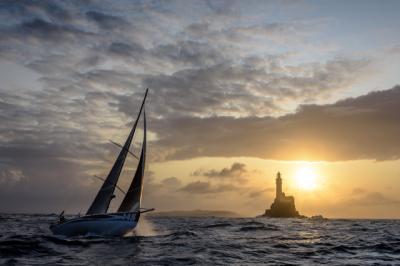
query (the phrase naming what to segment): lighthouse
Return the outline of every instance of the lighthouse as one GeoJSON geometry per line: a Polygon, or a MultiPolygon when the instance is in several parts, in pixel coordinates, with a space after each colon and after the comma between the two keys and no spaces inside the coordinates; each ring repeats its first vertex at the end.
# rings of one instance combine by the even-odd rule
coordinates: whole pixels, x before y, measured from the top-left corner
{"type": "Polygon", "coordinates": [[[281,174],[279,171],[276,176],[276,197],[274,201],[271,205],[270,209],[265,210],[265,212],[262,216],[270,217],[291,218],[300,218],[305,216],[300,215],[296,209],[295,206],[295,200],[293,196],[286,196],[282,189],[282,181],[281,174]]]}
{"type": "Polygon", "coordinates": [[[281,173],[279,172],[277,173],[276,182],[276,199],[279,200],[282,198],[282,182],[281,173]]]}

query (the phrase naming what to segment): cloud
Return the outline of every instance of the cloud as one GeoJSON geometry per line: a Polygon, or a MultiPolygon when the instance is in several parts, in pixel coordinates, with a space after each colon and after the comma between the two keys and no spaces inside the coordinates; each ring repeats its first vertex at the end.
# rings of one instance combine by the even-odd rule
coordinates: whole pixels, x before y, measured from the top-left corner
{"type": "Polygon", "coordinates": [[[16,29],[22,35],[29,37],[29,36],[34,37],[38,39],[56,41],[67,41],[73,38],[77,35],[83,34],[83,32],[79,30],[65,25],[61,25],[53,23],[51,23],[40,18],[36,18],[32,20],[24,22],[16,29]]]}
{"type": "Polygon", "coordinates": [[[367,206],[365,207],[376,205],[400,205],[400,200],[395,199],[391,198],[380,192],[366,192],[361,195],[361,196],[353,198],[347,201],[347,204],[352,205],[367,206]]]}
{"type": "MultiPolygon", "coordinates": [[[[115,157],[115,147],[106,143],[108,139],[124,140],[146,86],[151,89],[148,101],[149,129],[154,140],[149,143],[149,160],[185,159],[201,156],[244,156],[287,159],[310,158],[327,158],[333,160],[352,158],[372,158],[377,159],[398,158],[395,148],[396,134],[391,135],[386,139],[375,129],[362,130],[356,128],[354,132],[361,136],[353,143],[346,143],[346,138],[353,139],[346,123],[361,125],[360,119],[371,119],[371,124],[390,132],[396,131],[396,117],[382,113],[391,103],[381,107],[365,102],[372,111],[363,111],[363,107],[351,106],[353,100],[335,105],[316,105],[339,99],[338,92],[345,91],[367,76],[371,58],[363,56],[324,55],[323,59],[314,57],[314,53],[324,48],[315,43],[311,36],[315,31],[313,24],[302,21],[265,23],[264,14],[253,16],[260,10],[270,10],[269,2],[255,7],[239,8],[240,2],[189,2],[184,5],[177,2],[149,2],[126,5],[119,2],[86,1],[80,2],[54,1],[1,1],[0,6],[0,80],[9,61],[22,69],[31,71],[37,79],[24,74],[28,71],[16,70],[8,76],[15,84],[0,84],[0,165],[1,169],[0,210],[58,211],[61,205],[78,211],[91,200],[100,185],[88,177],[94,174],[104,176],[115,157]],[[315,45],[311,57],[307,57],[303,48],[311,43],[315,45]],[[320,150],[325,148],[337,153],[325,155],[320,150]],[[307,156],[301,151],[315,151],[314,156],[307,156]],[[336,118],[338,114],[347,117],[342,121],[336,118]],[[297,112],[296,108],[301,104],[308,104],[297,112]],[[379,151],[389,146],[387,154],[379,151]],[[321,142],[310,141],[320,137],[321,142]],[[288,153],[290,149],[301,152],[288,153]],[[336,130],[329,134],[328,129],[336,130]]],[[[172,178],[152,183],[154,191],[164,191],[160,201],[173,205],[169,190],[159,187],[182,188],[181,180],[172,178]]],[[[220,191],[234,191],[234,187],[211,183],[192,185],[202,187],[205,194],[220,191]]],[[[365,129],[369,121],[361,123],[365,129]]]]}
{"type": "Polygon", "coordinates": [[[216,156],[227,157],[246,156],[266,159],[289,160],[326,160],[330,161],[366,159],[381,160],[391,160],[400,158],[400,154],[396,148],[400,145],[400,117],[395,114],[400,112],[398,102],[400,102],[400,85],[389,90],[373,92],[363,96],[342,100],[333,104],[323,105],[303,105],[296,113],[279,117],[252,117],[238,118],[228,117],[188,118],[172,119],[165,123],[154,123],[157,131],[164,132],[154,144],[154,147],[170,149],[165,159],[180,159],[204,156],[216,156]]]}
{"type": "MultiPolygon", "coordinates": [[[[346,88],[361,77],[369,61],[364,58],[343,58],[328,60],[324,63],[308,63],[293,65],[287,62],[290,52],[279,55],[263,52],[258,55],[243,47],[232,47],[232,39],[227,42],[219,38],[225,35],[240,35],[239,38],[250,44],[257,41],[249,39],[241,35],[262,36],[293,36],[308,28],[300,23],[275,23],[259,25],[223,25],[223,29],[215,30],[216,26],[209,22],[199,23],[188,20],[181,20],[178,28],[172,27],[170,31],[163,31],[160,18],[175,21],[161,4],[138,5],[126,6],[126,12],[133,12],[131,17],[120,11],[122,6],[87,2],[79,6],[54,2],[59,7],[55,12],[65,11],[64,19],[55,19],[56,15],[51,16],[47,15],[51,2],[36,4],[30,4],[28,8],[10,8],[10,10],[23,10],[25,17],[17,17],[15,22],[0,29],[3,36],[0,47],[0,53],[6,58],[18,61],[39,72],[44,76],[41,80],[51,88],[73,88],[83,94],[89,89],[96,90],[107,89],[112,90],[132,88],[136,91],[148,87],[155,90],[153,96],[156,114],[171,117],[181,116],[183,112],[196,117],[219,115],[236,116],[263,116],[267,114],[276,115],[291,111],[281,107],[283,102],[287,107],[289,102],[312,102],[322,98],[329,98],[332,93],[346,88]],[[204,39],[192,34],[200,30],[204,39]],[[144,12],[148,15],[135,17],[132,15],[144,12]],[[162,36],[162,40],[153,41],[155,35],[162,36]],[[56,77],[63,77],[57,79],[58,83],[48,83],[56,77]],[[94,28],[87,20],[96,24],[101,29],[94,28]],[[287,34],[288,29],[292,30],[294,34],[287,34]]],[[[124,93],[112,96],[118,100],[124,98],[119,104],[119,110],[131,116],[133,94],[124,93]]],[[[14,14],[5,12],[5,18],[10,18],[14,14]]],[[[215,8],[211,8],[211,12],[219,12],[215,8]]],[[[234,4],[220,4],[225,7],[234,4]]],[[[226,15],[234,15],[230,11],[226,15]]]]}
{"type": "Polygon", "coordinates": [[[400,200],[399,200],[392,198],[384,193],[376,191],[369,191],[365,189],[361,188],[354,188],[351,193],[350,198],[346,200],[345,199],[344,204],[351,206],[366,206],[364,207],[372,206],[377,205],[375,206],[384,205],[393,205],[400,204],[400,200]]]}
{"type": "Polygon", "coordinates": [[[181,188],[181,190],[190,193],[208,193],[212,192],[211,185],[209,182],[197,181],[195,182],[193,182],[186,185],[185,187],[181,188]]]}
{"type": "MultiPolygon", "coordinates": [[[[368,60],[360,59],[355,60],[349,59],[335,59],[322,64],[307,64],[294,67],[281,66],[284,55],[272,57],[260,58],[246,58],[240,63],[226,61],[208,66],[181,70],[171,74],[147,75],[142,78],[142,87],[154,88],[155,104],[161,108],[158,112],[166,116],[178,116],[182,114],[199,117],[210,116],[263,116],[267,114],[278,115],[286,112],[285,106],[295,102],[312,102],[318,99],[329,98],[332,93],[343,90],[359,79],[368,64],[368,60]]],[[[127,108],[121,105],[121,110],[126,112],[127,108]]]]}
{"type": "MultiPolygon", "coordinates": [[[[162,210],[197,209],[213,209],[224,205],[223,200],[227,193],[242,193],[249,190],[245,188],[225,183],[215,183],[199,180],[183,184],[184,178],[171,177],[160,179],[155,178],[151,172],[146,172],[144,182],[143,206],[151,207],[155,207],[158,211],[162,210]],[[213,204],[211,208],[209,203],[213,204]]],[[[240,199],[238,197],[237,201],[232,200],[231,205],[240,204],[240,199]]]]}
{"type": "Polygon", "coordinates": [[[133,57],[140,58],[140,54],[144,52],[145,52],[145,50],[141,45],[133,43],[132,43],[113,42],[110,46],[108,50],[111,54],[112,54],[123,57],[133,57]]]}
{"type": "Polygon", "coordinates": [[[233,163],[231,167],[229,168],[224,168],[218,171],[219,170],[214,170],[214,169],[206,171],[200,169],[195,171],[192,175],[197,176],[205,176],[211,178],[223,179],[226,178],[238,178],[242,179],[248,172],[246,168],[246,165],[242,163],[233,163]]]}
{"type": "Polygon", "coordinates": [[[179,40],[175,43],[171,44],[163,44],[158,46],[151,50],[151,55],[155,57],[161,58],[175,64],[180,64],[183,66],[198,66],[196,67],[203,66],[212,65],[224,61],[224,53],[215,47],[214,47],[207,42],[203,42],[191,40],[179,40]]]}
{"type": "Polygon", "coordinates": [[[163,179],[161,182],[161,184],[169,188],[176,189],[178,189],[181,185],[181,181],[176,177],[168,177],[170,178],[163,179]]]}
{"type": "Polygon", "coordinates": [[[0,184],[5,184],[9,186],[11,185],[11,186],[23,181],[27,177],[18,169],[9,169],[5,168],[7,169],[2,169],[0,173],[0,184]]]}
{"type": "Polygon", "coordinates": [[[117,16],[111,15],[96,11],[87,11],[86,14],[87,19],[94,22],[100,27],[107,30],[111,30],[115,28],[121,28],[127,26],[128,23],[123,19],[122,18],[117,16]]]}
{"type": "MultiPolygon", "coordinates": [[[[72,43],[76,43],[78,40],[82,41],[93,35],[92,33],[76,26],[63,21],[55,22],[42,17],[34,17],[26,20],[23,20],[13,25],[9,25],[0,27],[0,32],[2,35],[2,39],[1,43],[5,46],[12,43],[20,45],[25,48],[28,43],[34,47],[51,44],[51,45],[60,44],[67,47],[72,43]],[[21,41],[25,41],[25,43],[21,43],[21,41]]],[[[9,52],[14,48],[10,47],[9,52]]]]}
{"type": "Polygon", "coordinates": [[[30,17],[34,16],[39,17],[45,17],[54,20],[67,21],[71,20],[73,16],[68,9],[65,8],[62,2],[51,1],[45,0],[39,2],[35,2],[27,0],[19,1],[6,0],[2,1],[0,5],[2,12],[0,12],[2,15],[7,13],[16,17],[30,17]]]}
{"type": "Polygon", "coordinates": [[[201,181],[196,181],[188,184],[181,188],[180,190],[188,193],[201,194],[207,194],[220,193],[234,191],[240,190],[241,188],[231,184],[221,184],[214,186],[209,182],[201,181]]]}
{"type": "Polygon", "coordinates": [[[366,190],[361,188],[354,188],[352,192],[353,195],[358,195],[367,193],[366,192],[366,190]]]}
{"type": "Polygon", "coordinates": [[[273,188],[264,188],[266,189],[251,191],[253,192],[248,193],[248,197],[251,198],[257,198],[262,196],[267,192],[272,192],[276,190],[273,188]]]}

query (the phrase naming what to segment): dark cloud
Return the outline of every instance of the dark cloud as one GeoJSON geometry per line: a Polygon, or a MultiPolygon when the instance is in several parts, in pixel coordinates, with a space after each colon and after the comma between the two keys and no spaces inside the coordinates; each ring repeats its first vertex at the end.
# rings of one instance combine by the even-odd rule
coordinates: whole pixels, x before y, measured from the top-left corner
{"type": "Polygon", "coordinates": [[[169,188],[176,189],[178,189],[181,185],[181,181],[176,177],[168,177],[170,178],[163,179],[161,182],[161,184],[169,188]]]}
{"type": "Polygon", "coordinates": [[[234,3],[231,1],[223,0],[213,1],[207,0],[205,2],[208,8],[212,10],[214,12],[219,15],[228,15],[237,14],[237,12],[233,9],[234,3]]]}
{"type": "Polygon", "coordinates": [[[168,115],[178,116],[183,113],[195,116],[249,116],[253,115],[264,116],[268,114],[278,114],[285,110],[281,103],[294,102],[311,102],[320,97],[327,97],[331,94],[348,86],[356,79],[358,72],[369,63],[364,60],[332,60],[323,65],[311,65],[301,66],[295,71],[312,71],[310,76],[294,75],[283,68],[275,65],[274,61],[281,60],[274,57],[257,60],[263,62],[258,65],[254,64],[254,58],[247,58],[240,64],[226,61],[222,63],[200,68],[185,69],[169,75],[162,74],[144,76],[142,80],[142,87],[154,88],[156,100],[156,105],[162,108],[159,112],[168,115]]]}
{"type": "Polygon", "coordinates": [[[110,53],[120,56],[125,57],[134,57],[138,58],[142,55],[141,54],[145,52],[145,50],[141,45],[134,43],[129,43],[131,44],[119,42],[115,42],[110,45],[110,46],[108,50],[110,53]]]}
{"type": "Polygon", "coordinates": [[[364,159],[389,160],[400,158],[398,147],[400,146],[400,115],[399,117],[400,85],[389,90],[374,92],[360,97],[345,99],[334,104],[324,105],[303,105],[296,113],[276,118],[272,117],[256,117],[234,118],[230,117],[188,118],[172,119],[165,123],[161,121],[153,122],[156,132],[164,132],[159,135],[160,139],[154,143],[154,147],[164,148],[170,151],[166,159],[183,159],[201,156],[216,156],[229,157],[244,156],[283,160],[327,160],[331,161],[364,159]]]}
{"type": "Polygon", "coordinates": [[[200,66],[212,65],[218,63],[224,62],[224,52],[214,47],[208,43],[190,40],[179,40],[175,43],[171,44],[160,45],[154,48],[151,52],[153,56],[161,58],[165,60],[171,61],[173,63],[182,63],[186,65],[195,66],[199,67],[200,66]]]}
{"type": "Polygon", "coordinates": [[[81,37],[88,33],[76,28],[69,25],[52,23],[41,18],[34,18],[34,19],[22,22],[22,23],[14,28],[8,28],[8,36],[11,36],[15,38],[22,38],[20,37],[29,38],[33,38],[38,39],[43,41],[56,42],[74,41],[76,38],[81,37]]]}
{"type": "Polygon", "coordinates": [[[127,26],[128,23],[121,17],[116,16],[103,13],[104,12],[92,11],[88,11],[87,13],[86,11],[86,16],[89,20],[93,21],[100,27],[106,30],[111,30],[115,28],[121,28],[127,26]]]}
{"type": "Polygon", "coordinates": [[[206,171],[199,169],[201,170],[197,170],[191,175],[198,176],[203,176],[211,178],[223,179],[228,178],[242,178],[249,173],[246,168],[246,165],[242,163],[233,163],[231,167],[229,168],[224,168],[220,170],[210,170],[206,171]]]}
{"type": "MultiPolygon", "coordinates": [[[[1,210],[7,212],[52,212],[56,212],[61,211],[60,208],[65,208],[69,211],[74,210],[83,212],[87,210],[76,206],[87,206],[80,204],[83,202],[90,203],[91,197],[95,194],[89,186],[90,181],[84,173],[88,168],[81,165],[80,163],[72,162],[56,158],[47,158],[49,159],[31,157],[28,159],[20,159],[16,169],[11,166],[0,165],[2,169],[2,180],[7,182],[1,183],[0,192],[1,210]]],[[[16,163],[11,161],[8,165],[16,163]]]]}
{"type": "Polygon", "coordinates": [[[54,20],[68,21],[72,19],[73,15],[63,6],[61,2],[50,1],[46,0],[40,1],[22,0],[20,1],[6,0],[0,2],[0,12],[4,15],[9,14],[16,17],[21,16],[27,18],[35,16],[37,17],[44,16],[54,20]]]}
{"type": "Polygon", "coordinates": [[[89,94],[92,99],[84,103],[80,100],[73,100],[67,97],[61,97],[61,91],[41,93],[39,97],[37,91],[22,91],[18,94],[7,91],[0,91],[0,116],[2,120],[0,127],[0,207],[2,211],[47,212],[58,212],[61,208],[65,208],[69,211],[86,211],[79,206],[87,206],[98,189],[98,184],[90,177],[94,173],[104,177],[115,156],[115,149],[105,143],[106,139],[98,138],[96,131],[100,129],[102,124],[108,129],[113,127],[103,118],[101,123],[95,122],[95,117],[84,115],[93,111],[98,101],[102,99],[101,93],[89,94]],[[100,127],[96,130],[91,126],[100,127]]]}
{"type": "MultiPolygon", "coordinates": [[[[367,63],[364,59],[337,59],[328,61],[324,64],[305,64],[287,67],[284,62],[286,56],[243,54],[243,49],[239,47],[232,48],[232,39],[227,43],[220,39],[224,31],[212,29],[209,23],[183,23],[182,28],[172,40],[169,36],[157,34],[160,26],[151,25],[161,18],[172,20],[157,4],[148,5],[144,10],[140,4],[126,7],[133,12],[150,12],[155,22],[145,16],[135,19],[134,25],[124,28],[129,23],[129,16],[114,11],[119,5],[108,7],[99,3],[83,2],[80,9],[74,5],[61,4],[59,9],[69,13],[70,20],[54,20],[43,14],[33,12],[38,9],[43,10],[48,7],[44,4],[34,4],[24,12],[31,12],[29,16],[3,29],[3,53],[4,57],[22,62],[45,76],[42,80],[46,81],[55,76],[63,76],[64,81],[52,86],[63,87],[77,86],[83,93],[88,87],[96,88],[108,86],[115,88],[131,88],[136,91],[148,87],[158,91],[153,96],[157,115],[181,117],[183,112],[202,117],[216,115],[238,116],[276,114],[287,112],[280,104],[287,101],[305,102],[315,101],[320,97],[327,97],[334,92],[345,88],[360,76],[367,63]],[[112,34],[97,32],[84,19],[94,22],[103,30],[114,29],[112,34]],[[104,66],[116,64],[117,60],[124,60],[123,67],[104,68],[104,66]],[[153,45],[152,39],[155,35],[166,39],[153,45]],[[196,32],[205,37],[194,36],[196,32]],[[192,34],[193,38],[188,38],[188,34],[192,34]]],[[[246,34],[254,36],[285,35],[285,31],[297,25],[273,23],[259,26],[242,26],[228,27],[229,35],[246,34]]],[[[120,110],[130,115],[132,104],[130,94],[122,93],[120,110]]],[[[242,40],[249,40],[244,36],[240,36],[242,40]]]]}

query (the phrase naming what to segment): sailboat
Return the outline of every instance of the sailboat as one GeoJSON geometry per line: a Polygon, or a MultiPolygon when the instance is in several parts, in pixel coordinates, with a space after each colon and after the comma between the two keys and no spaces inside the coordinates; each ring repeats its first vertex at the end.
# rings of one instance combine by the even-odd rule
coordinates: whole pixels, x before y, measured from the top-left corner
{"type": "Polygon", "coordinates": [[[122,236],[135,228],[139,221],[141,213],[155,210],[141,208],[141,202],[145,164],[146,150],[146,116],[144,106],[148,91],[147,89],[140,108],[139,113],[130,132],[123,146],[118,144],[121,150],[116,160],[107,177],[104,181],[94,200],[85,215],[80,217],[74,218],[68,220],[64,218],[63,212],[60,214],[58,222],[51,224],[49,229],[56,235],[73,236],[90,235],[113,236],[122,236]],[[117,211],[112,213],[107,212],[109,208],[111,201],[115,197],[114,192],[116,187],[120,189],[117,185],[118,180],[128,154],[135,156],[139,161],[137,168],[129,188],[124,197],[117,211]],[[136,157],[129,149],[139,121],[143,112],[143,141],[140,156],[136,157]]]}

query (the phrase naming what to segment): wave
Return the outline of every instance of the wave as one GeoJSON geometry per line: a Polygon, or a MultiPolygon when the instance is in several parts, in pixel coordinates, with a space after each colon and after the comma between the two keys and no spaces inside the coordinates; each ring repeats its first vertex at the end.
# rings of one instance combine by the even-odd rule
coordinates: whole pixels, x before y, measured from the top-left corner
{"type": "MultiPolygon", "coordinates": [[[[86,240],[73,239],[61,238],[53,236],[45,236],[44,239],[52,243],[60,245],[73,246],[77,246],[88,247],[94,242],[90,242],[92,241],[86,239],[86,240]]],[[[97,241],[94,243],[102,243],[105,241],[97,241]]]]}
{"type": "Polygon", "coordinates": [[[251,226],[255,225],[256,226],[263,226],[264,224],[265,223],[254,221],[249,221],[245,222],[242,222],[238,224],[240,225],[247,226],[251,226]]]}
{"type": "Polygon", "coordinates": [[[239,231],[277,231],[279,230],[275,227],[262,225],[263,226],[247,226],[241,227],[240,226],[239,231]]]}
{"type": "Polygon", "coordinates": [[[228,227],[232,227],[232,224],[230,223],[225,222],[225,223],[223,222],[221,223],[217,223],[204,226],[204,228],[221,228],[228,227]]]}
{"type": "Polygon", "coordinates": [[[395,242],[393,243],[380,243],[369,246],[367,246],[367,250],[368,249],[378,252],[386,252],[390,253],[392,252],[397,253],[400,249],[400,242],[395,242]]]}
{"type": "Polygon", "coordinates": [[[57,255],[58,253],[52,249],[47,247],[39,240],[31,240],[27,239],[19,240],[13,239],[15,240],[6,240],[0,241],[0,253],[1,257],[16,257],[28,255],[57,255]]]}
{"type": "Polygon", "coordinates": [[[140,236],[134,235],[122,238],[86,237],[65,238],[51,235],[48,229],[49,216],[31,215],[2,215],[0,230],[0,265],[36,265],[40,264],[87,265],[130,264],[147,265],[239,265],[243,264],[302,265],[313,265],[321,263],[329,265],[345,264],[363,265],[373,263],[379,265],[396,265],[400,259],[400,223],[396,221],[340,220],[329,220],[322,225],[303,220],[298,221],[274,219],[262,220],[258,219],[230,218],[174,219],[148,218],[157,232],[169,232],[152,236],[140,236]]]}

